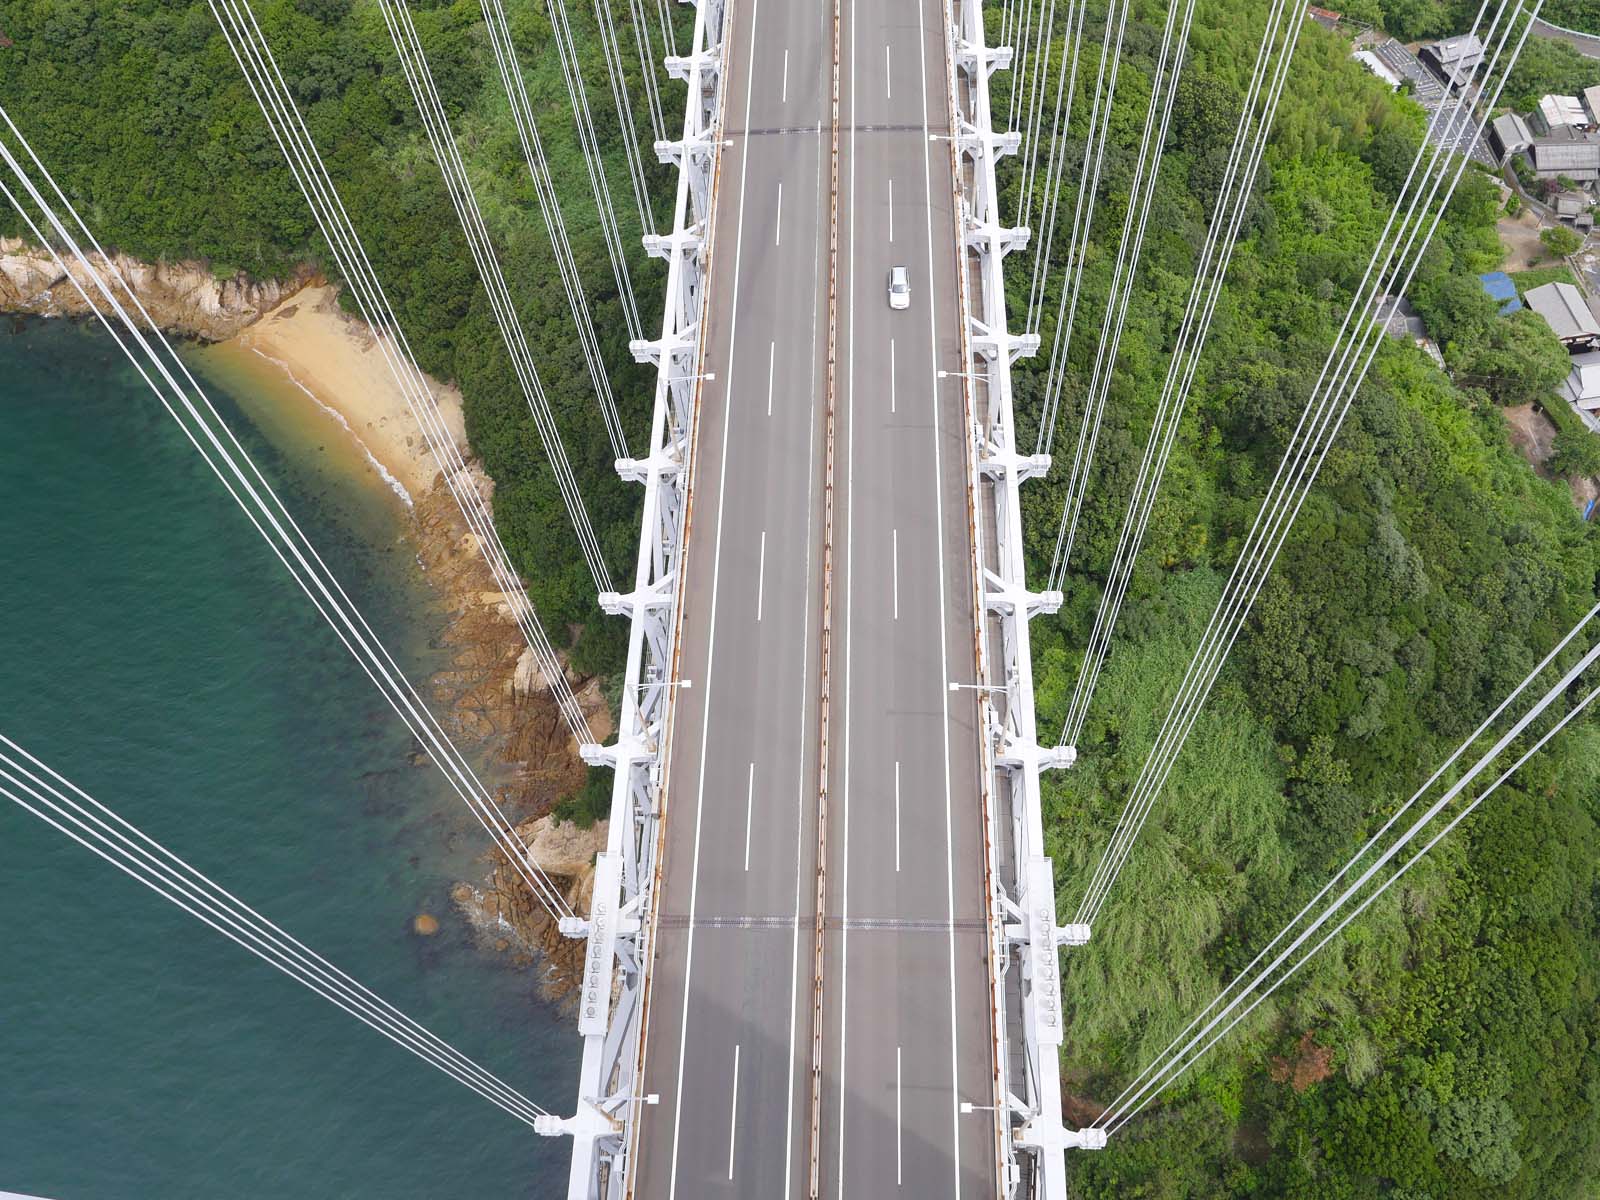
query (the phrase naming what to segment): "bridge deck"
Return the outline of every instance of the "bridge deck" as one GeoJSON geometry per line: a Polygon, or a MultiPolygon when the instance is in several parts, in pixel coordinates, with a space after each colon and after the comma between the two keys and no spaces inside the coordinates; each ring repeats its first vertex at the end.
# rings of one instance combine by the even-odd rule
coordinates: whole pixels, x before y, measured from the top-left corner
{"type": "MultiPolygon", "coordinates": [[[[948,681],[974,679],[973,592],[961,380],[936,375],[962,369],[952,188],[947,133],[945,41],[939,0],[846,0],[842,30],[832,683],[824,996],[821,1195],[995,1196],[992,1114],[959,1115],[959,1101],[993,1104],[975,692],[949,692],[948,681]],[[912,307],[887,309],[886,274],[897,263],[911,271],[912,307]]],[[[713,246],[702,399],[680,675],[693,683],[678,696],[667,788],[665,873],[648,1018],[644,1089],[661,1102],[643,1110],[633,1186],[636,1197],[807,1196],[810,1187],[813,921],[817,840],[832,47],[831,6],[736,0],[729,8],[723,153],[713,246]]]]}

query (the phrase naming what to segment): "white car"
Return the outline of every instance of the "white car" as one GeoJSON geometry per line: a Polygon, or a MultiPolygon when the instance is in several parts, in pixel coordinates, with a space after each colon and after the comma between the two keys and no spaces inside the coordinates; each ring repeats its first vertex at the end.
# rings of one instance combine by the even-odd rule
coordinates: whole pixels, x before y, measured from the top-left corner
{"type": "Polygon", "coordinates": [[[890,270],[888,285],[888,301],[891,309],[902,310],[909,308],[910,300],[910,289],[907,268],[903,266],[895,266],[890,270]]]}

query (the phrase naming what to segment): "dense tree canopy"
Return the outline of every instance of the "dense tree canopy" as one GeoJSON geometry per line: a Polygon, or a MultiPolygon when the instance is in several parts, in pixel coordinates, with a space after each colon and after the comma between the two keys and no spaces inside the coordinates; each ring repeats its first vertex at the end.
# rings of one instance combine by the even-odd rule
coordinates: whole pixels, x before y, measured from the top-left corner
{"type": "MultiPolygon", "coordinates": [[[[1533,402],[1561,411],[1551,395],[1570,367],[1563,347],[1531,312],[1501,317],[1476,276],[1500,265],[1495,188],[1469,171],[1408,294],[1444,352],[1448,374],[1406,342],[1386,341],[1088,947],[1068,951],[1066,1069],[1080,1111],[1108,1101],[1252,955],[1595,601],[1600,548],[1562,483],[1545,483],[1510,448],[1500,406],[1533,402]]],[[[1600,950],[1595,859],[1600,735],[1581,722],[1555,743],[1175,1089],[1098,1154],[1072,1159],[1075,1194],[1086,1197],[1588,1197],[1600,1179],[1600,950]]],[[[1423,114],[1350,63],[1347,41],[1307,25],[1255,196],[1072,773],[1047,776],[1046,805],[1064,907],[1074,905],[1107,839],[1299,416],[1419,142],[1423,114]]],[[[1146,245],[1059,618],[1032,623],[1042,724],[1048,733],[1064,713],[1117,539],[1218,177],[1205,165],[1230,143],[1261,13],[1243,0],[1202,0],[1157,191],[1161,224],[1146,245]]],[[[1088,250],[1089,276],[1068,363],[1058,449],[1080,421],[1153,64],[1147,37],[1123,64],[1108,174],[1088,250]]],[[[1037,570],[1048,564],[1064,490],[1063,469],[1025,492],[1026,531],[1037,570]]],[[[1458,33],[1473,13],[1419,0],[1381,14],[1404,36],[1458,33]]],[[[1581,474],[1599,438],[1564,428],[1553,467],[1581,474]]],[[[1018,405],[1033,414],[1048,363],[1023,366],[1018,405]]],[[[1071,127],[1069,188],[1088,123],[1086,108],[1071,127]]],[[[1046,346],[1061,271],[1047,285],[1046,346]]],[[[1089,71],[1100,43],[1091,17],[1089,71]]]]}

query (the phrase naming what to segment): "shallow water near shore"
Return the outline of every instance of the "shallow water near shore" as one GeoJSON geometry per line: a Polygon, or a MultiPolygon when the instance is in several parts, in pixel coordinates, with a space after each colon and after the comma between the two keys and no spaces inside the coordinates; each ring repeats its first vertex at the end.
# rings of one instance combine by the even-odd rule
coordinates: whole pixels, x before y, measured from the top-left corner
{"type": "MultiPolygon", "coordinates": [[[[434,769],[409,766],[410,736],[107,337],[81,324],[29,321],[0,329],[0,731],[533,1099],[555,1110],[570,1108],[580,1049],[573,1021],[535,998],[533,976],[476,947],[448,898],[453,881],[479,878],[485,837],[434,769]],[[425,911],[441,921],[436,937],[416,936],[410,921],[425,911]]],[[[565,1194],[566,1143],[544,1139],[162,900],[13,804],[0,802],[0,1188],[61,1200],[548,1197],[565,1194]]],[[[314,421],[277,416],[246,378],[221,374],[209,393],[413,681],[441,664],[429,642],[441,623],[404,536],[403,509],[348,446],[334,446],[314,421]]]]}

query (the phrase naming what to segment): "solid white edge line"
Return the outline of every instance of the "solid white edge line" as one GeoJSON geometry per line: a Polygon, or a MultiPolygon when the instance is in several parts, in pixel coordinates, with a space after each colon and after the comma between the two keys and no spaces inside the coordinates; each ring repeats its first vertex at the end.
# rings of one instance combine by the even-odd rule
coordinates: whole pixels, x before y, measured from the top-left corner
{"type": "MultiPolygon", "coordinates": [[[[674,1103],[672,1144],[668,1200],[675,1200],[681,1124],[684,1071],[690,993],[692,976],[701,835],[703,823],[705,781],[711,707],[711,690],[716,647],[715,628],[726,489],[729,436],[734,409],[729,402],[723,428],[709,629],[704,710],[696,796],[694,852],[691,868],[691,885],[682,1010],[680,1017],[680,1040],[674,1103]]],[[[747,138],[740,166],[739,211],[736,233],[726,393],[731,398],[738,312],[739,267],[742,255],[742,236],[749,149],[747,138]]],[[[749,128],[755,59],[754,50],[760,0],[752,0],[750,39],[750,52],[744,127],[749,128]]]]}
{"type": "MultiPolygon", "coordinates": [[[[927,259],[930,297],[929,312],[930,358],[935,380],[933,388],[936,522],[939,531],[938,558],[941,681],[949,679],[944,553],[945,529],[942,496],[942,466],[939,393],[937,382],[938,356],[936,305],[932,299],[934,268],[933,217],[934,207],[929,130],[926,55],[928,32],[924,24],[919,31],[919,58],[922,80],[924,174],[928,200],[927,259]]],[[[951,765],[949,690],[940,686],[943,723],[947,862],[947,882],[952,1096],[959,1096],[959,1067],[956,986],[953,821],[951,765]]],[[[954,1196],[961,1197],[961,1148],[958,1104],[951,1104],[952,1159],[954,1196]]]]}

